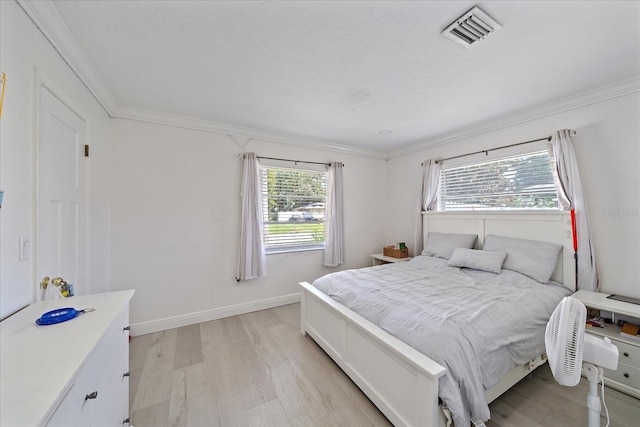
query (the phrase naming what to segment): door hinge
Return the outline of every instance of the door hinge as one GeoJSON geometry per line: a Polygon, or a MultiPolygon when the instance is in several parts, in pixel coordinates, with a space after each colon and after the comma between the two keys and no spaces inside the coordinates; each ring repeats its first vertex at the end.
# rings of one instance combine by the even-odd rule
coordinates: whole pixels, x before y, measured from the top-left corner
{"type": "Polygon", "coordinates": [[[89,157],[89,145],[85,145],[84,148],[84,155],[85,157],[89,157]]]}

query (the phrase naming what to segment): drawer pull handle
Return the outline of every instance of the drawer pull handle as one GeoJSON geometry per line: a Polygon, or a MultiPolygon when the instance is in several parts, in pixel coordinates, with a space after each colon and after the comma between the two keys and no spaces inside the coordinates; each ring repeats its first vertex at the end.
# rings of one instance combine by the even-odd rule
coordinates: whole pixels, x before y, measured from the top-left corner
{"type": "Polygon", "coordinates": [[[130,326],[127,326],[123,328],[123,331],[130,331],[130,326]]]}
{"type": "Polygon", "coordinates": [[[624,352],[623,354],[625,357],[629,357],[629,353],[628,352],[624,352]]]}
{"type": "Polygon", "coordinates": [[[628,373],[624,373],[624,375],[622,375],[626,378],[629,378],[629,374],[628,373]]]}
{"type": "Polygon", "coordinates": [[[129,377],[130,376],[130,372],[127,372],[123,374],[123,377],[129,377]]]}
{"type": "Polygon", "coordinates": [[[92,399],[96,399],[98,395],[98,393],[99,392],[95,391],[91,393],[86,395],[85,397],[85,401],[88,400],[92,399]]]}
{"type": "Polygon", "coordinates": [[[127,418],[123,420],[122,424],[126,424],[130,423],[130,418],[127,418]]]}

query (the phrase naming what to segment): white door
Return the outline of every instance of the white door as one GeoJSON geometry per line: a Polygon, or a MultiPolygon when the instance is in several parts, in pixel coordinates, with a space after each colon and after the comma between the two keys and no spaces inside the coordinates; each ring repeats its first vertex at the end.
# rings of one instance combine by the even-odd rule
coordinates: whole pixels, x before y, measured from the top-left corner
{"type": "Polygon", "coordinates": [[[61,277],[74,286],[75,294],[83,294],[86,290],[86,213],[85,209],[86,173],[86,163],[84,155],[87,134],[85,122],[44,86],[40,86],[39,124],[37,180],[37,277],[61,277]]]}

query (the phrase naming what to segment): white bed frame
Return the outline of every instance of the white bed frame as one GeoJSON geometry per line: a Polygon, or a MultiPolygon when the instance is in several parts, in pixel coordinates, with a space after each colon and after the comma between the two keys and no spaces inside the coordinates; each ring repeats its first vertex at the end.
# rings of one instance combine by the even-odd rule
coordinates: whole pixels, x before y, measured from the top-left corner
{"type": "MultiPolygon", "coordinates": [[[[364,318],[334,300],[306,282],[301,282],[301,331],[303,335],[309,334],[385,415],[396,426],[446,426],[446,417],[439,407],[438,390],[439,377],[446,374],[446,368],[379,328],[364,318]]],[[[477,248],[481,248],[486,236],[491,234],[535,240],[540,240],[561,244],[563,248],[552,279],[575,291],[575,264],[569,212],[527,212],[512,213],[463,212],[457,213],[427,213],[423,215],[425,242],[429,231],[447,233],[473,233],[478,235],[477,248]]],[[[509,373],[495,386],[484,393],[489,403],[514,385],[546,360],[543,355],[523,366],[518,367],[509,373]]]]}

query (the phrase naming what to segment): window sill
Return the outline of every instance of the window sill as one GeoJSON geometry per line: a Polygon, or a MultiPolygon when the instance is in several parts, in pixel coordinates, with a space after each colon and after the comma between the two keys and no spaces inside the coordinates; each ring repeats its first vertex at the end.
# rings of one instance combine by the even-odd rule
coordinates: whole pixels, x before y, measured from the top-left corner
{"type": "Polygon", "coordinates": [[[286,253],[299,252],[316,251],[325,249],[324,245],[319,246],[290,247],[276,248],[266,249],[266,255],[279,254],[286,253]]]}

